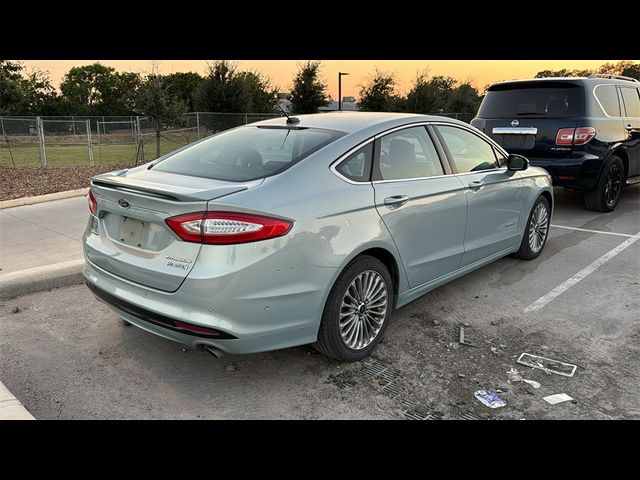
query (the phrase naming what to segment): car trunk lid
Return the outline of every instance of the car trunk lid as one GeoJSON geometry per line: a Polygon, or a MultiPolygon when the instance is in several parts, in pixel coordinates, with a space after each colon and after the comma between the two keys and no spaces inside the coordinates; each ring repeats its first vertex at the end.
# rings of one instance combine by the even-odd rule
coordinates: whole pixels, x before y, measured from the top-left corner
{"type": "Polygon", "coordinates": [[[87,236],[85,249],[88,259],[97,266],[109,272],[132,282],[168,292],[177,290],[195,264],[202,244],[182,241],[168,226],[164,220],[173,216],[206,211],[209,201],[259,185],[263,180],[240,183],[193,177],[138,169],[118,172],[94,177],[91,188],[97,202],[97,235],[93,234],[87,236]]]}

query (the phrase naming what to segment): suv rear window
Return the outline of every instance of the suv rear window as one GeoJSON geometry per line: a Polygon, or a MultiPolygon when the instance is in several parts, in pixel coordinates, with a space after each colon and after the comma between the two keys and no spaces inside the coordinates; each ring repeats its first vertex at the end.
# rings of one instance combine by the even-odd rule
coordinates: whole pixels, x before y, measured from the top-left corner
{"type": "Polygon", "coordinates": [[[482,103],[477,116],[481,118],[552,118],[578,116],[583,114],[584,106],[583,90],[580,86],[563,82],[530,82],[521,84],[515,84],[497,85],[489,89],[482,103]]]}
{"type": "Polygon", "coordinates": [[[252,126],[237,128],[220,133],[175,153],[153,166],[153,170],[228,181],[244,182],[278,174],[309,155],[344,135],[343,132],[324,129],[297,127],[252,126]]]}

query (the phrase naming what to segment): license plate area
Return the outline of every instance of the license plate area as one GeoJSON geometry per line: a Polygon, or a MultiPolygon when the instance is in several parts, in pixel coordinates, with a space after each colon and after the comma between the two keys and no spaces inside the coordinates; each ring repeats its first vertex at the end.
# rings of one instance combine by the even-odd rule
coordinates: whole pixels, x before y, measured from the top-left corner
{"type": "Polygon", "coordinates": [[[508,135],[497,135],[493,138],[503,147],[508,150],[510,149],[527,150],[534,148],[535,144],[535,135],[510,134],[508,135]]]}
{"type": "Polygon", "coordinates": [[[120,216],[117,238],[118,241],[127,245],[139,248],[147,248],[146,244],[151,223],[127,217],[120,216]]]}

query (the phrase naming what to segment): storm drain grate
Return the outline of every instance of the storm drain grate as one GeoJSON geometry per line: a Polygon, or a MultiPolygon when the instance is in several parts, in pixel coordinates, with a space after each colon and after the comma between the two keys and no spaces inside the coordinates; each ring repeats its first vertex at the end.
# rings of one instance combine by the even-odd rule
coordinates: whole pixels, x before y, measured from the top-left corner
{"type": "Polygon", "coordinates": [[[354,386],[355,386],[355,382],[345,380],[338,379],[335,383],[336,386],[341,389],[350,388],[354,386]]]}
{"type": "Polygon", "coordinates": [[[379,382],[379,384],[382,388],[383,391],[393,397],[399,396],[402,392],[401,388],[394,381],[385,384],[384,382],[379,382]]]}
{"type": "Polygon", "coordinates": [[[462,414],[460,418],[463,420],[481,420],[481,418],[477,416],[472,413],[467,412],[463,414],[462,414]]]}
{"type": "MultiPolygon", "coordinates": [[[[413,402],[402,397],[404,391],[400,385],[401,374],[390,366],[372,357],[367,357],[362,360],[363,367],[361,373],[372,379],[377,385],[381,387],[383,392],[393,398],[399,403],[401,408],[403,417],[408,420],[442,420],[443,414],[439,412],[425,412],[415,406],[413,402]]],[[[340,388],[345,388],[356,385],[354,383],[340,379],[335,384],[340,388]]]]}
{"type": "Polygon", "coordinates": [[[404,414],[405,419],[410,420],[441,420],[443,414],[439,412],[426,413],[416,410],[413,411],[405,411],[404,414]]]}
{"type": "Polygon", "coordinates": [[[383,363],[371,357],[367,357],[365,360],[365,368],[363,369],[363,373],[371,377],[375,377],[381,374],[390,368],[390,366],[383,363]]]}

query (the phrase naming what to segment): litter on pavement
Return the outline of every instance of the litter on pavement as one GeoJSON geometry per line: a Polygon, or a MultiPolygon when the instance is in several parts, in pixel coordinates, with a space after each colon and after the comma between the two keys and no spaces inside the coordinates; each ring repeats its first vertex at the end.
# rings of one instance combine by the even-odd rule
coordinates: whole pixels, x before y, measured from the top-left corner
{"type": "Polygon", "coordinates": [[[574,375],[577,368],[577,365],[567,363],[527,353],[522,353],[516,361],[518,363],[530,367],[542,370],[548,373],[552,373],[563,376],[570,377],[574,375]]]}
{"type": "Polygon", "coordinates": [[[491,390],[479,390],[473,393],[476,399],[477,399],[485,405],[490,408],[497,408],[506,406],[506,401],[501,398],[495,393],[491,390]]]}
{"type": "Polygon", "coordinates": [[[553,405],[564,402],[573,400],[573,398],[568,395],[564,393],[560,393],[562,394],[556,394],[544,397],[543,398],[546,402],[552,405],[553,405]]]}
{"type": "Polygon", "coordinates": [[[470,341],[465,340],[465,334],[464,325],[460,325],[459,336],[459,343],[463,345],[477,348],[477,346],[469,342],[470,341]]]}
{"type": "Polygon", "coordinates": [[[530,385],[534,388],[540,388],[541,384],[538,382],[533,380],[525,379],[522,376],[517,370],[518,369],[511,368],[509,372],[507,372],[508,376],[510,382],[522,382],[526,383],[530,385]]]}

